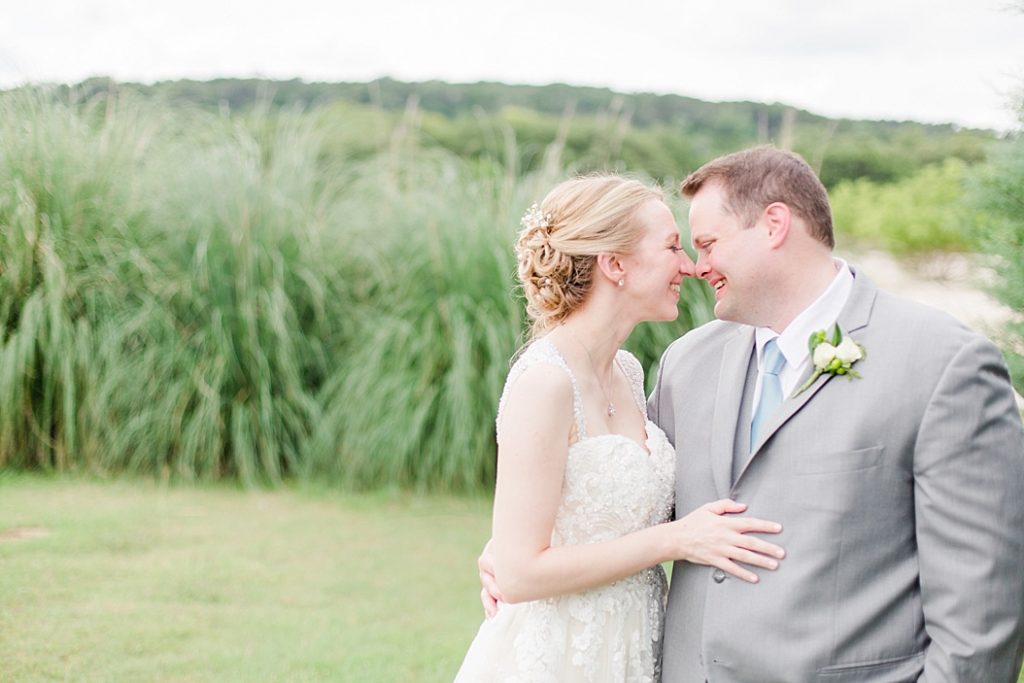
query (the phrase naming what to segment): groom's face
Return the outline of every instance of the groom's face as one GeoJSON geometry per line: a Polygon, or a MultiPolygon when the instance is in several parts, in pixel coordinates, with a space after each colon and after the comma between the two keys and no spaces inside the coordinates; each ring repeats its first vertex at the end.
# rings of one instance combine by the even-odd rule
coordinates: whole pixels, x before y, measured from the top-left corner
{"type": "Polygon", "coordinates": [[[695,275],[706,280],[715,292],[715,314],[717,318],[752,325],[765,324],[759,292],[763,284],[764,259],[771,256],[764,243],[763,232],[756,226],[746,226],[726,208],[726,193],[718,182],[708,182],[690,199],[689,224],[692,242],[698,256],[695,267],[695,275]]]}

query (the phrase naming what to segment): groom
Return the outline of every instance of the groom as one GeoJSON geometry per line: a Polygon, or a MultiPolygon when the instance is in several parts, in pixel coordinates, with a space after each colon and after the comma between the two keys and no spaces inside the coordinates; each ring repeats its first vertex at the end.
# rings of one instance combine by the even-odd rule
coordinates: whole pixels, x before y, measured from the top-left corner
{"type": "Polygon", "coordinates": [[[737,580],[719,569],[681,562],[674,566],[666,625],[663,680],[667,683],[878,682],[910,681],[991,683],[1016,681],[1021,664],[1024,602],[1024,436],[1004,362],[994,345],[941,313],[880,291],[861,273],[833,256],[832,218],[826,192],[810,167],[794,154],[762,146],[713,160],[686,178],[681,191],[691,199],[689,224],[698,257],[696,272],[714,288],[716,320],[678,339],[664,354],[649,412],[677,446],[677,512],[680,516],[710,500],[728,497],[747,504],[750,515],[782,522],[784,531],[772,540],[787,549],[786,557],[777,572],[762,572],[759,585],[737,580]],[[837,323],[842,341],[838,356],[831,346],[837,323]],[[812,358],[807,341],[816,331],[819,344],[812,358]]]}

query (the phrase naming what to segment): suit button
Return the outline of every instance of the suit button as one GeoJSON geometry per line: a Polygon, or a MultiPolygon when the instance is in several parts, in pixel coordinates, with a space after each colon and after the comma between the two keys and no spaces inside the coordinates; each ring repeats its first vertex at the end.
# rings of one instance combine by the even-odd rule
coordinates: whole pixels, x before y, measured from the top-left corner
{"type": "Polygon", "coordinates": [[[717,583],[722,583],[726,579],[726,575],[724,571],[720,569],[716,569],[712,576],[713,580],[717,583]]]}

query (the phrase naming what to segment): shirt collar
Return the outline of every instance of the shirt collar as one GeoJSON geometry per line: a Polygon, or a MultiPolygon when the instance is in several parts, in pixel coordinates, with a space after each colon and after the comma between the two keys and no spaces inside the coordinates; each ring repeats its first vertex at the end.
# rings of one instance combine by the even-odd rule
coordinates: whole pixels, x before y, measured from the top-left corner
{"type": "Polygon", "coordinates": [[[832,282],[820,296],[799,314],[792,321],[780,335],[768,327],[756,327],[755,332],[755,343],[759,367],[762,360],[764,345],[773,338],[777,338],[777,345],[785,358],[788,367],[799,368],[809,357],[808,339],[814,331],[831,328],[838,318],[850,295],[854,280],[848,264],[840,258],[834,258],[837,268],[837,273],[832,282]]]}

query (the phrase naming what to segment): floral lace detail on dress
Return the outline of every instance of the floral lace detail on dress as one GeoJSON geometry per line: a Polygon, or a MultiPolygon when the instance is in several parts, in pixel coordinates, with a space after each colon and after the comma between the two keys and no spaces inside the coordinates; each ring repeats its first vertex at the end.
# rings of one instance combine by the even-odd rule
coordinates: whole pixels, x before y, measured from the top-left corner
{"type": "MultiPolygon", "coordinates": [[[[512,605],[502,604],[496,617],[483,624],[455,681],[501,681],[505,683],[655,682],[660,679],[661,644],[667,583],[663,569],[658,565],[603,587],[579,593],[512,605]]],[[[506,389],[527,368],[538,362],[551,363],[567,373],[572,382],[578,438],[568,449],[561,499],[556,515],[551,541],[553,547],[606,541],[670,519],[674,498],[675,452],[662,431],[647,419],[645,444],[619,434],[587,436],[578,385],[572,371],[553,344],[542,339],[531,344],[517,359],[506,382],[506,389]]],[[[638,409],[646,416],[642,368],[634,356],[620,350],[615,359],[631,384],[638,409]]],[[[504,407],[504,393],[498,408],[504,407]]]]}

